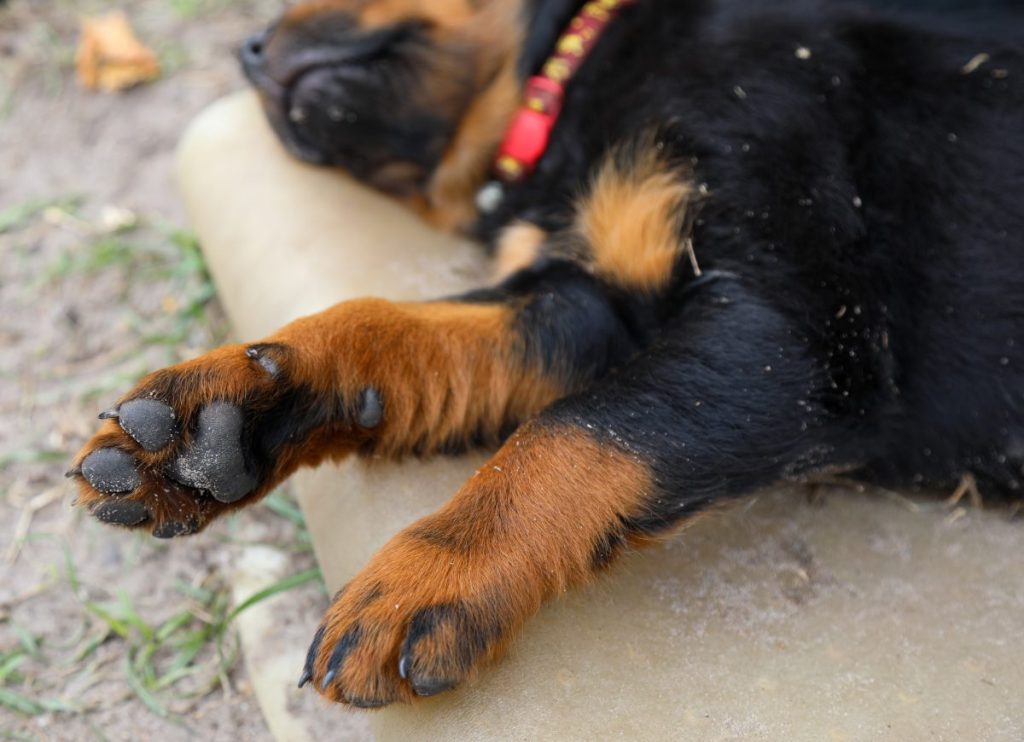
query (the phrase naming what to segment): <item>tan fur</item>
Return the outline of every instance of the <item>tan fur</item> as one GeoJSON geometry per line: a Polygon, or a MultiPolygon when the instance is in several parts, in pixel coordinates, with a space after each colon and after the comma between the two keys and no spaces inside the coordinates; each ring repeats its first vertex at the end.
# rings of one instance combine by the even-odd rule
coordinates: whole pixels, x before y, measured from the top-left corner
{"type": "Polygon", "coordinates": [[[365,27],[379,27],[399,22],[417,19],[426,20],[438,25],[453,25],[462,23],[476,12],[475,4],[469,0],[309,0],[290,6],[281,19],[285,23],[295,23],[323,13],[336,12],[350,13],[365,27]]]}
{"type": "Polygon", "coordinates": [[[595,546],[626,517],[637,514],[653,488],[649,468],[620,450],[599,443],[574,429],[546,428],[531,423],[520,430],[442,509],[410,526],[391,540],[356,577],[326,613],[324,638],[314,664],[314,686],[319,688],[336,642],[356,623],[363,629],[363,640],[346,661],[339,680],[322,692],[332,700],[341,701],[340,688],[355,696],[408,701],[414,698],[410,687],[397,676],[398,657],[409,621],[420,609],[448,605],[464,606],[466,621],[462,627],[446,625],[423,637],[417,648],[418,668],[430,675],[462,680],[461,676],[500,656],[516,633],[545,600],[592,578],[595,546]],[[466,632],[489,630],[487,645],[471,667],[452,666],[466,632]]]}
{"type": "MultiPolygon", "coordinates": [[[[202,407],[215,400],[270,405],[289,388],[301,388],[315,394],[321,405],[333,405],[338,398],[353,403],[364,389],[373,388],[382,396],[385,412],[382,424],[370,434],[341,420],[279,450],[271,473],[257,491],[237,503],[223,504],[168,482],[161,473],[179,446],[146,452],[111,419],[77,456],[76,467],[95,449],[114,446],[130,452],[140,464],[141,486],[128,499],[142,501],[153,514],[153,525],[172,519],[195,522],[200,528],[220,514],[252,503],[297,469],[362,451],[389,456],[432,453],[486,441],[497,442],[503,430],[529,418],[566,392],[562,383],[545,375],[525,359],[520,337],[513,326],[514,312],[509,306],[445,302],[399,304],[373,298],[342,303],[323,312],[295,321],[262,342],[286,349],[275,360],[282,370],[280,379],[273,377],[246,356],[246,345],[229,345],[179,365],[149,375],[121,401],[151,396],[172,406],[184,432],[202,407]]],[[[80,478],[80,502],[89,507],[107,499],[80,478]]]]}
{"type": "Polygon", "coordinates": [[[589,258],[593,271],[607,281],[631,289],[654,294],[668,286],[678,259],[688,250],[688,235],[684,234],[684,226],[689,222],[688,211],[694,207],[696,190],[691,181],[687,180],[660,159],[653,142],[637,148],[628,158],[616,152],[606,160],[578,208],[575,228],[589,246],[589,258]]]}
{"type": "Polygon", "coordinates": [[[494,280],[500,281],[532,264],[539,257],[542,245],[548,236],[547,232],[534,224],[520,221],[513,224],[503,230],[497,241],[494,270],[494,280]]]}
{"type": "MultiPolygon", "coordinates": [[[[516,68],[524,33],[523,0],[488,0],[484,2],[469,0],[312,0],[294,5],[284,15],[274,35],[285,34],[290,26],[316,22],[317,16],[341,13],[350,14],[360,28],[368,29],[419,20],[428,23],[427,33],[439,47],[459,50],[465,68],[473,72],[473,95],[467,109],[462,112],[441,161],[423,191],[401,196],[401,200],[435,226],[446,231],[460,231],[469,227],[477,213],[475,201],[477,191],[486,182],[494,154],[521,99],[521,83],[516,68]]],[[[445,110],[455,75],[439,68],[420,86],[419,93],[435,112],[445,110]]]]}
{"type": "Polygon", "coordinates": [[[477,215],[476,194],[488,178],[495,154],[510,122],[521,101],[521,85],[516,68],[523,31],[518,16],[518,3],[498,2],[504,11],[480,19],[474,34],[479,51],[479,68],[482,73],[477,94],[459,123],[442,160],[427,186],[425,197],[425,218],[435,226],[446,231],[460,231],[468,227],[477,215]]]}
{"type": "Polygon", "coordinates": [[[377,433],[376,451],[390,455],[433,451],[450,444],[469,444],[476,435],[494,439],[510,420],[526,420],[560,395],[559,386],[525,363],[512,325],[513,313],[508,306],[446,302],[400,304],[374,299],[348,301],[324,312],[292,323],[268,340],[295,348],[304,364],[297,369],[300,379],[327,394],[340,389],[354,393],[366,386],[376,387],[384,399],[387,411],[383,427],[377,433]]]}

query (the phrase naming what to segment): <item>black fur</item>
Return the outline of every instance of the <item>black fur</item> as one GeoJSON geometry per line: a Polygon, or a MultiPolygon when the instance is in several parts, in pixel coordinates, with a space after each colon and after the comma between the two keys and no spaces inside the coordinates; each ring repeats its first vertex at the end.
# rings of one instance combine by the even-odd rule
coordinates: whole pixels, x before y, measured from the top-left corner
{"type": "MultiPolygon", "coordinates": [[[[647,461],[659,491],[594,546],[594,565],[603,567],[629,535],[654,534],[715,503],[775,482],[830,471],[886,486],[948,488],[969,472],[989,496],[1019,496],[1024,470],[1024,16],[1011,2],[884,0],[845,3],[796,0],[641,0],[621,12],[568,86],[564,110],[537,170],[476,225],[476,234],[489,243],[517,219],[535,223],[551,233],[545,257],[496,288],[462,296],[468,302],[505,302],[516,308],[524,358],[577,390],[542,414],[542,424],[576,426],[647,461]],[[685,224],[703,275],[681,256],[666,290],[644,295],[601,281],[568,248],[578,198],[610,152],[649,146],[707,195],[685,224]],[[964,65],[984,52],[985,61],[971,70],[964,65]]],[[[519,64],[522,76],[536,71],[581,0],[531,1],[524,6],[531,23],[519,64]]]]}
{"type": "MultiPolygon", "coordinates": [[[[835,4],[644,1],[622,12],[571,84],[551,145],[533,177],[509,192],[501,210],[478,224],[485,239],[513,220],[526,218],[556,232],[571,223],[573,202],[611,146],[656,129],[667,157],[686,164],[708,191],[692,233],[701,268],[720,277],[692,291],[693,274],[684,263],[652,312],[620,314],[633,342],[617,339],[613,373],[545,413],[545,421],[582,426],[649,460],[662,490],[628,529],[653,533],[720,498],[739,495],[778,480],[834,469],[864,481],[909,488],[951,488],[964,473],[974,473],[986,494],[1015,496],[1024,478],[1024,58],[1021,42],[1024,17],[1004,8],[999,15],[922,15],[835,4]],[[990,61],[968,74],[963,65],[983,51],[990,61]]],[[[559,337],[551,318],[563,317],[576,337],[622,328],[594,312],[549,314],[542,337],[559,337]]]]}

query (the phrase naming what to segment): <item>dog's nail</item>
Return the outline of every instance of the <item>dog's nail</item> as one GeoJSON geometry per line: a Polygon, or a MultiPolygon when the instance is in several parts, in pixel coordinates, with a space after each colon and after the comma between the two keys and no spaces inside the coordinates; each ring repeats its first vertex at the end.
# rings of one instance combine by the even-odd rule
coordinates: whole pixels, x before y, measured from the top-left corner
{"type": "Polygon", "coordinates": [[[325,690],[331,683],[334,679],[336,675],[336,671],[334,669],[330,669],[325,675],[320,687],[321,690],[325,690]]]}
{"type": "Polygon", "coordinates": [[[375,428],[381,423],[383,415],[383,405],[379,392],[375,389],[370,387],[363,390],[360,396],[360,400],[358,422],[361,427],[368,428],[375,428]]]}
{"type": "Polygon", "coordinates": [[[311,672],[305,668],[298,682],[298,688],[303,688],[310,680],[312,676],[311,672]]]}
{"type": "Polygon", "coordinates": [[[82,470],[81,466],[77,466],[65,472],[65,478],[71,478],[82,475],[82,470]]]}
{"type": "Polygon", "coordinates": [[[398,668],[399,674],[402,679],[407,679],[408,675],[408,656],[404,656],[400,659],[398,668]]]}
{"type": "Polygon", "coordinates": [[[103,412],[98,415],[98,419],[103,420],[114,419],[118,419],[119,415],[117,408],[112,408],[103,412]]]}

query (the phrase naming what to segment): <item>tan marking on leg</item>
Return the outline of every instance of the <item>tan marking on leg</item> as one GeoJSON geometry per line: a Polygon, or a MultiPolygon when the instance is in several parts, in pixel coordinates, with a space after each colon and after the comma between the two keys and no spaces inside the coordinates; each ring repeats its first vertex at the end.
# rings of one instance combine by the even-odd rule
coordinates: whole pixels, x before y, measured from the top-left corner
{"type": "Polygon", "coordinates": [[[355,578],[325,614],[323,639],[312,666],[314,685],[319,689],[336,646],[355,626],[360,628],[360,641],[323,694],[335,702],[348,696],[404,701],[414,700],[412,686],[398,674],[399,658],[411,622],[424,610],[446,605],[457,609],[460,621],[441,625],[419,637],[410,667],[422,675],[458,683],[501,654],[542,602],[590,579],[595,573],[594,550],[607,534],[622,525],[622,518],[641,514],[654,489],[649,467],[621,450],[594,440],[575,428],[550,428],[528,423],[439,511],[411,525],[388,542],[355,578]],[[467,642],[474,651],[465,658],[467,642]]]}
{"type": "Polygon", "coordinates": [[[506,305],[451,302],[397,303],[372,298],[346,302],[319,314],[296,321],[267,340],[273,343],[282,343],[298,351],[299,379],[324,394],[341,391],[351,395],[368,386],[379,390],[385,404],[385,421],[376,434],[375,452],[397,456],[414,451],[428,453],[452,444],[470,445],[478,437],[494,440],[510,422],[526,420],[564,393],[557,381],[545,376],[524,357],[521,339],[514,327],[515,310],[506,305]]]}
{"type": "Polygon", "coordinates": [[[133,458],[140,481],[133,494],[118,499],[139,501],[152,517],[140,526],[148,528],[170,521],[193,524],[199,530],[216,516],[254,502],[298,468],[360,452],[390,456],[431,453],[499,441],[502,435],[564,394],[564,383],[547,375],[525,355],[523,338],[517,330],[515,309],[507,305],[445,302],[397,304],[381,300],[356,300],[293,322],[258,345],[273,363],[271,372],[248,353],[250,346],[228,345],[195,359],[149,375],[119,402],[144,398],[157,399],[172,409],[177,431],[172,442],[155,451],[147,451],[113,420],[108,418],[78,456],[74,465],[84,507],[93,507],[112,498],[93,488],[81,473],[81,463],[97,449],[120,448],[133,458]],[[321,414],[322,422],[298,437],[281,440],[261,474],[260,485],[242,498],[229,504],[196,495],[195,490],[166,479],[167,466],[191,445],[191,424],[201,410],[215,400],[236,405],[259,426],[264,413],[284,407],[293,392],[302,403],[291,411],[295,416],[321,414]],[[359,404],[369,388],[379,396],[383,418],[366,428],[359,421],[359,404]]]}

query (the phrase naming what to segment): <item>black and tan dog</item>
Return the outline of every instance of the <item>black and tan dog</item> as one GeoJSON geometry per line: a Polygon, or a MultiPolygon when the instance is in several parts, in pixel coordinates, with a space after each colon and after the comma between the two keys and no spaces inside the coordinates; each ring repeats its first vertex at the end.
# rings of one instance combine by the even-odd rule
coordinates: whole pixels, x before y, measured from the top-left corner
{"type": "Polygon", "coordinates": [[[704,511],[770,484],[830,472],[891,487],[952,488],[967,474],[990,497],[1018,497],[1024,469],[1024,22],[1007,11],[930,16],[848,6],[699,0],[326,0],[297,5],[242,52],[278,134],[301,158],[346,169],[412,205],[440,226],[473,231],[494,247],[510,273],[501,285],[453,299],[417,304],[356,300],[293,323],[258,344],[229,346],[147,377],[114,408],[75,464],[84,502],[99,519],[166,537],[194,533],[221,514],[253,503],[297,468],[350,455],[426,455],[504,441],[496,456],[445,507],[395,536],[335,599],[315,636],[302,677],[331,699],[370,708],[451,688],[500,651],[543,601],[607,568],[624,549],[656,540],[704,511]],[[525,138],[539,149],[537,161],[504,162],[504,191],[484,187],[529,75],[535,89],[565,100],[528,101],[542,127],[525,138]],[[578,70],[558,67],[576,47],[578,70]]]}

